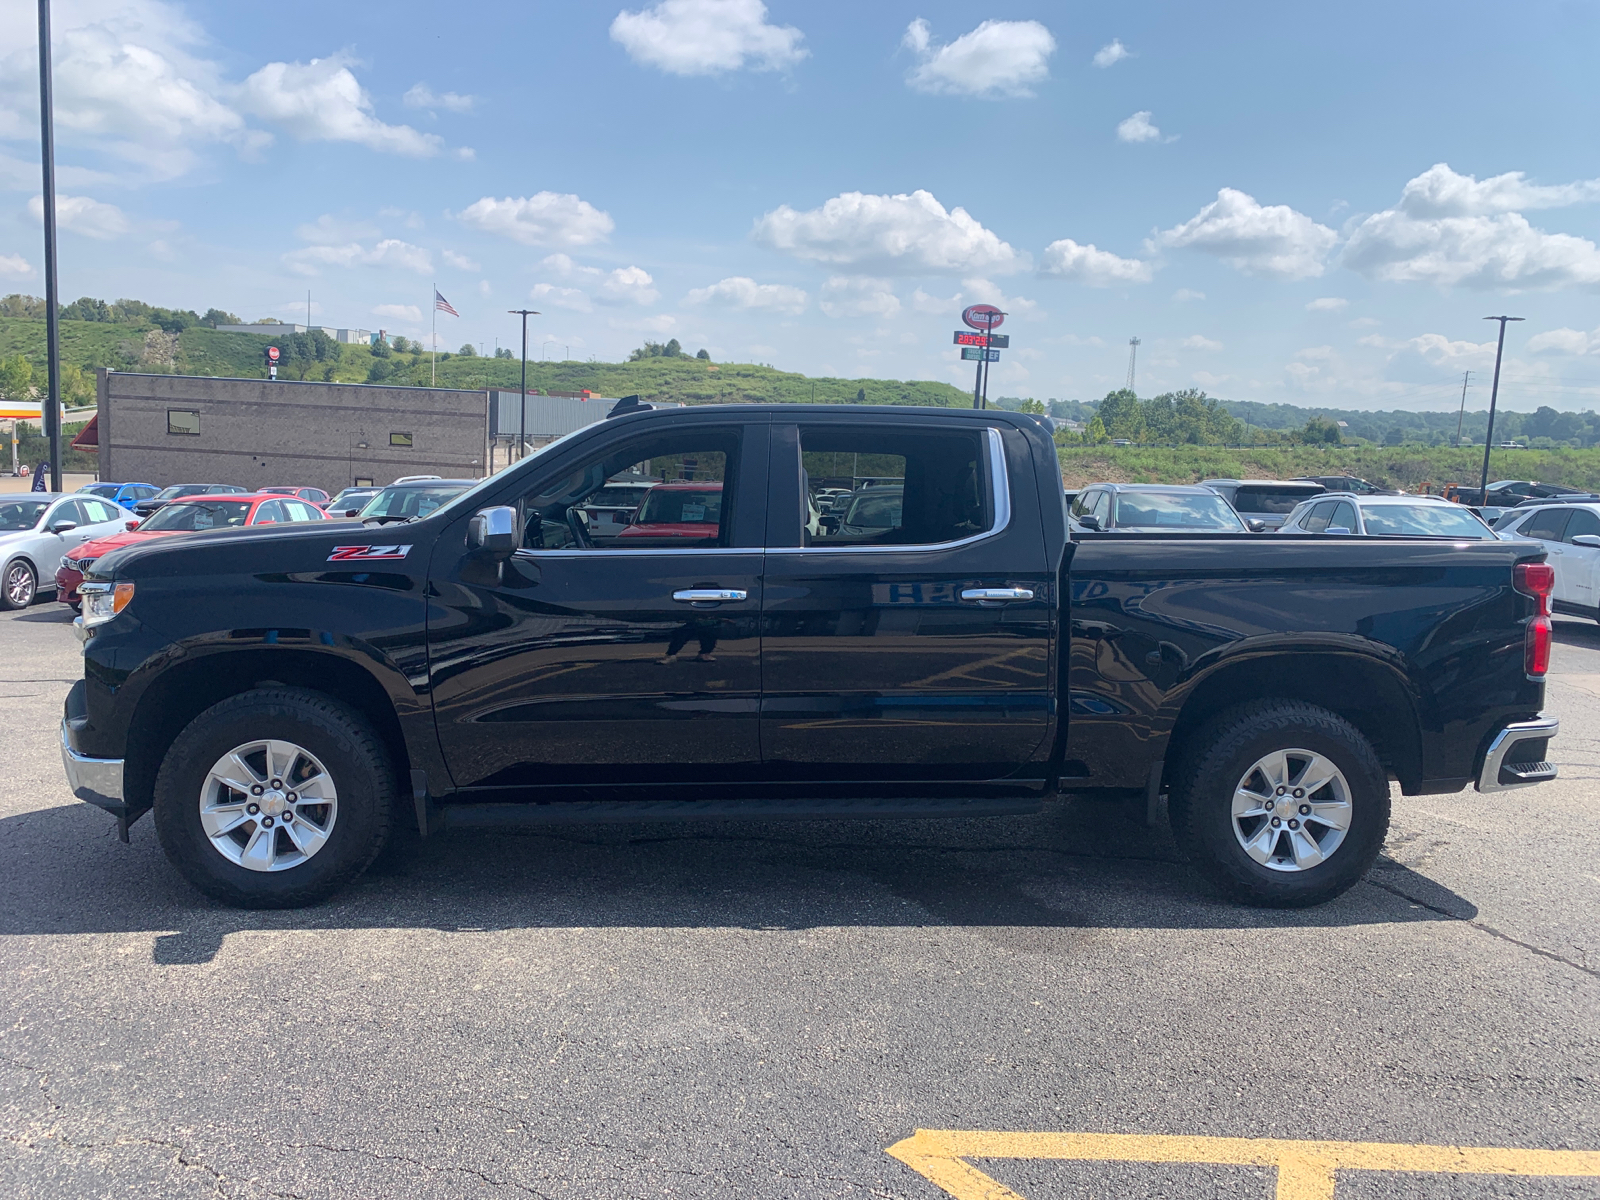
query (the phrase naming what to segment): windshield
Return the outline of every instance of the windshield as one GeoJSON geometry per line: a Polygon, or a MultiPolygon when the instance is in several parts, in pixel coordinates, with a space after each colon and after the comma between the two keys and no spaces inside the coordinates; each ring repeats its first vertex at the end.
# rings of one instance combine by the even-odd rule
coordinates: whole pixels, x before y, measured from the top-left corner
{"type": "Polygon", "coordinates": [[[207,485],[172,485],[162,490],[156,498],[162,500],[171,500],[177,498],[194,495],[203,494],[207,491],[207,485]]]}
{"type": "Polygon", "coordinates": [[[139,526],[141,531],[194,531],[243,526],[251,508],[250,501],[194,501],[164,506],[139,526]]]}
{"type": "Polygon", "coordinates": [[[16,502],[0,503],[0,532],[11,532],[31,530],[36,526],[49,505],[49,501],[22,501],[16,502]]]}
{"type": "Polygon", "coordinates": [[[883,489],[857,494],[842,522],[846,525],[862,528],[898,528],[902,518],[903,494],[900,489],[883,489]]]}
{"type": "Polygon", "coordinates": [[[1286,515],[1314,493],[1308,489],[1296,489],[1261,487],[1240,487],[1235,495],[1233,507],[1240,513],[1263,515],[1286,515]]]}
{"type": "Polygon", "coordinates": [[[79,494],[85,494],[103,497],[114,497],[119,489],[117,484],[92,484],[79,489],[79,494]]]}
{"type": "Polygon", "coordinates": [[[646,483],[635,485],[610,485],[603,487],[585,502],[596,506],[619,507],[636,507],[649,490],[651,484],[646,483]]]}
{"type": "Polygon", "coordinates": [[[358,515],[363,519],[377,517],[399,518],[424,517],[469,489],[459,484],[429,487],[409,485],[384,489],[371,499],[358,515]]]}
{"type": "Polygon", "coordinates": [[[1387,504],[1362,507],[1366,532],[1370,535],[1446,537],[1483,540],[1493,538],[1491,531],[1467,509],[1451,504],[1387,504]]]}
{"type": "Polygon", "coordinates": [[[1115,524],[1117,528],[1166,528],[1240,532],[1246,531],[1240,519],[1220,496],[1177,493],[1124,493],[1117,497],[1115,524]]]}
{"type": "Polygon", "coordinates": [[[718,524],[720,520],[720,507],[722,496],[720,490],[675,489],[653,489],[647,496],[639,511],[637,524],[641,525],[662,524],[718,524]]]}

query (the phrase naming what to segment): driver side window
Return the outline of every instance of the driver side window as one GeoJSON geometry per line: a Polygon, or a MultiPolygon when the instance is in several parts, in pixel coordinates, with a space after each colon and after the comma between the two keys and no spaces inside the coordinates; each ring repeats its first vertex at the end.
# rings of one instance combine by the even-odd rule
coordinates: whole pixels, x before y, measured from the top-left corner
{"type": "Polygon", "coordinates": [[[517,505],[524,550],[633,550],[711,548],[730,545],[731,512],[739,464],[739,432],[731,429],[679,429],[612,446],[588,460],[536,480],[534,489],[520,498],[517,505]]]}

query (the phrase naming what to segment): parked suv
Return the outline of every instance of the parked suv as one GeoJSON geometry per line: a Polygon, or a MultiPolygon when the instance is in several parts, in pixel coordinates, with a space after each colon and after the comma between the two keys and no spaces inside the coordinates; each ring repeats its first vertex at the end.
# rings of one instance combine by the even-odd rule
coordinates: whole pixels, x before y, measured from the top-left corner
{"type": "Polygon", "coordinates": [[[81,487],[76,494],[97,496],[120,506],[131,510],[137,502],[153,497],[161,490],[152,484],[138,483],[95,482],[81,487]]]}
{"type": "Polygon", "coordinates": [[[1359,495],[1394,495],[1402,493],[1373,484],[1361,478],[1348,475],[1330,475],[1326,476],[1308,476],[1296,477],[1296,482],[1310,482],[1319,484],[1330,491],[1353,493],[1359,495]]]}
{"type": "Polygon", "coordinates": [[[1305,481],[1206,479],[1200,485],[1213,489],[1225,499],[1254,532],[1271,531],[1280,527],[1289,513],[1301,502],[1328,490],[1322,484],[1305,481]]]}
{"type": "Polygon", "coordinates": [[[1298,505],[1277,531],[1281,534],[1343,534],[1369,536],[1437,537],[1458,540],[1487,540],[1495,537],[1494,531],[1470,509],[1438,497],[1387,495],[1359,495],[1352,493],[1330,493],[1298,505]]]}
{"type": "Polygon", "coordinates": [[[1554,569],[1553,608],[1560,613],[1600,620],[1600,502],[1569,502],[1553,501],[1543,506],[1516,510],[1513,519],[1496,526],[1502,536],[1529,538],[1542,544],[1554,569]]]}

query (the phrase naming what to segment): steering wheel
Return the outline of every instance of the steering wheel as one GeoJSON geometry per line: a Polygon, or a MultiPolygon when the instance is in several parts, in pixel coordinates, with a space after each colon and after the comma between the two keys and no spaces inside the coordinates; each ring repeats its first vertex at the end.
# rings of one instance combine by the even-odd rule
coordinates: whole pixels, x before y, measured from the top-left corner
{"type": "Polygon", "coordinates": [[[578,508],[574,506],[567,509],[567,522],[575,543],[580,549],[593,549],[593,543],[578,508]]]}

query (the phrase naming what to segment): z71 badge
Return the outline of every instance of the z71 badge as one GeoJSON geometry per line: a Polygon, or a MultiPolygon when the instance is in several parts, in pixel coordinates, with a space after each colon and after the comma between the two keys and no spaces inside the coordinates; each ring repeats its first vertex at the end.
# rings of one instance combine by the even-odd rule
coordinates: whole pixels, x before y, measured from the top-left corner
{"type": "Polygon", "coordinates": [[[328,562],[358,560],[363,561],[404,559],[411,549],[411,545],[356,545],[354,546],[335,546],[328,558],[328,562]]]}

